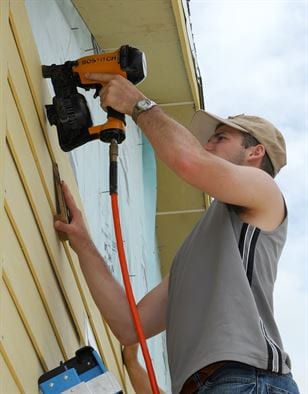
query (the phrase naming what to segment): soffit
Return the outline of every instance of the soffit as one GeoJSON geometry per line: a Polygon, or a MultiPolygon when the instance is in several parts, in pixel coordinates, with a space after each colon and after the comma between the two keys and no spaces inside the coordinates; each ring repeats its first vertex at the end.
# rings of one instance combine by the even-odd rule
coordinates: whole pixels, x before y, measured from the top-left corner
{"type": "Polygon", "coordinates": [[[122,45],[127,44],[136,47],[145,52],[148,66],[148,77],[142,84],[142,90],[150,97],[160,103],[165,103],[187,101],[192,101],[192,95],[183,59],[182,51],[171,1],[159,0],[152,0],[142,1],[138,0],[122,1],[106,0],[102,1],[96,0],[73,0],[75,5],[98,43],[104,50],[115,49],[122,45]]]}

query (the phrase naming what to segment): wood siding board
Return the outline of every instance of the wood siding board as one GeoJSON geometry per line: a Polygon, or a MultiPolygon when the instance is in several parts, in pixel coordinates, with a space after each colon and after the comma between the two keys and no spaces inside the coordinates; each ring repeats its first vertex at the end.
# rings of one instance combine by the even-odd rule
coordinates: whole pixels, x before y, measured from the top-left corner
{"type": "Polygon", "coordinates": [[[28,20],[28,16],[24,1],[11,1],[10,6],[10,22],[19,51],[31,91],[31,92],[40,121],[43,130],[45,126],[45,116],[42,104],[43,103],[42,94],[42,73],[40,60],[35,43],[31,27],[28,20]]]}
{"type": "MultiPolygon", "coordinates": [[[[30,102],[31,98],[28,85],[25,77],[23,77],[23,71],[20,64],[18,68],[18,62],[16,58],[18,54],[16,49],[14,52],[14,44],[11,40],[10,50],[12,53],[10,57],[11,61],[9,63],[14,69],[11,76],[9,73],[9,84],[13,94],[14,99],[32,154],[43,186],[50,206],[53,214],[55,213],[55,208],[54,193],[52,171],[52,164],[50,156],[46,150],[41,150],[40,158],[38,157],[37,148],[45,145],[41,137],[42,135],[40,127],[35,111],[33,110],[33,106],[27,105],[25,109],[24,108],[23,102],[30,102]],[[37,131],[32,138],[31,134],[35,128],[37,131]],[[20,98],[20,92],[23,92],[24,96],[20,98]],[[31,131],[28,125],[31,124],[31,131]],[[46,179],[46,173],[47,172],[48,176],[46,179]]],[[[65,178],[70,179],[74,176],[70,165],[66,167],[63,163],[63,159],[66,158],[65,163],[69,163],[66,157],[63,157],[63,151],[57,153],[58,159],[61,168],[65,167],[65,178]]],[[[67,256],[72,266],[71,250],[65,243],[64,245],[67,256]]],[[[76,186],[75,197],[78,192],[76,186]]],[[[78,277],[82,277],[81,273],[78,277]]],[[[81,205],[80,200],[79,203],[81,205]]]]}
{"type": "MultiPolygon", "coordinates": [[[[27,76],[26,69],[25,71],[23,60],[20,56],[20,51],[15,40],[14,32],[12,30],[12,25],[10,24],[11,29],[9,31],[9,36],[10,42],[9,49],[13,49],[16,54],[15,58],[13,58],[13,62],[10,62],[10,58],[8,58],[9,64],[9,69],[13,70],[19,68],[20,70],[20,76],[25,79],[28,90],[26,93],[30,95],[30,101],[33,102],[33,109],[36,115],[39,124],[39,128],[41,132],[41,136],[44,140],[44,143],[40,145],[49,152],[49,156],[53,158],[53,153],[48,136],[46,120],[45,117],[43,123],[40,115],[37,110],[37,106],[33,99],[32,91],[29,85],[29,80],[27,76]],[[16,59],[18,62],[15,67],[15,63],[16,59]]],[[[43,85],[42,83],[42,88],[48,89],[46,83],[43,85]]],[[[12,72],[11,74],[15,74],[13,75],[18,77],[19,73],[12,72]]],[[[43,109],[40,110],[44,111],[43,109]]]]}
{"type": "MultiPolygon", "coordinates": [[[[1,58],[1,88],[0,100],[10,95],[8,109],[1,105],[0,130],[0,145],[1,161],[6,155],[5,164],[7,171],[6,178],[0,171],[1,190],[7,189],[5,204],[5,210],[19,247],[19,254],[23,254],[24,264],[28,265],[28,273],[35,284],[33,291],[39,294],[41,312],[32,314],[38,318],[39,313],[47,313],[49,329],[53,331],[55,337],[51,340],[58,346],[56,353],[48,356],[40,338],[34,338],[36,327],[31,321],[32,317],[25,308],[26,299],[22,301],[10,270],[5,271],[6,279],[11,285],[11,298],[18,307],[20,323],[24,322],[32,342],[32,349],[41,361],[41,369],[47,368],[62,353],[65,359],[72,357],[79,346],[84,344],[85,319],[88,319],[98,346],[107,367],[114,372],[125,388],[125,381],[120,346],[101,316],[91,296],[84,279],[77,258],[66,243],[60,244],[53,227],[53,215],[55,211],[54,189],[52,171],[52,161],[58,161],[61,176],[69,185],[78,205],[82,206],[77,186],[67,153],[62,152],[58,143],[56,129],[47,125],[43,104],[50,95],[47,91],[48,83],[42,78],[40,61],[32,35],[31,29],[23,0],[11,1],[9,12],[7,0],[1,0],[0,16],[6,25],[6,33],[0,36],[0,44],[2,49],[4,40],[7,46],[5,61],[1,58]],[[8,72],[3,72],[5,62],[8,62],[8,72]],[[6,14],[3,20],[3,15],[4,3],[6,7],[6,14]],[[8,113],[8,125],[6,128],[6,113],[8,113]],[[4,141],[7,136],[7,145],[4,141]],[[8,84],[4,83],[7,78],[8,84]]],[[[19,371],[10,350],[9,354],[12,368],[17,370],[15,382],[19,382],[19,371]]],[[[24,392],[24,382],[22,378],[19,387],[20,392],[24,392]]],[[[11,345],[6,337],[5,347],[9,350],[11,345]]],[[[0,195],[2,210],[4,195],[0,195]]],[[[0,350],[5,348],[0,341],[0,350]]],[[[32,392],[26,385],[26,392],[32,392]]],[[[3,31],[3,23],[0,27],[3,31]]]]}
{"type": "Polygon", "coordinates": [[[84,280],[79,281],[78,277],[82,275],[81,270],[77,261],[71,261],[72,266],[76,268],[76,280],[79,284],[81,289],[81,295],[83,299],[86,310],[91,328],[98,347],[98,349],[105,365],[109,370],[113,371],[119,380],[125,388],[125,380],[123,367],[123,363],[120,344],[111,331],[109,327],[101,315],[96,305],[84,280]]]}
{"type": "MultiPolygon", "coordinates": [[[[89,292],[87,285],[83,281],[79,282],[77,271],[76,273],[76,282],[80,284],[81,291],[80,293],[84,303],[91,328],[99,350],[101,356],[106,367],[110,370],[114,372],[124,385],[125,383],[123,372],[123,365],[120,345],[118,341],[111,332],[106,322],[102,318],[89,292]]],[[[72,267],[76,266],[71,261],[72,267]]]]}
{"type": "Polygon", "coordinates": [[[7,185],[7,199],[5,203],[5,208],[17,238],[20,244],[32,274],[41,297],[53,326],[57,328],[56,332],[60,332],[62,352],[65,348],[65,359],[71,356],[79,345],[78,336],[67,310],[65,301],[52,267],[50,263],[49,257],[43,245],[37,224],[26,196],[23,192],[23,187],[18,177],[17,169],[14,164],[13,159],[7,151],[6,174],[10,181],[7,185]],[[15,203],[14,195],[18,197],[18,204],[15,203]]]}
{"type": "Polygon", "coordinates": [[[44,371],[40,362],[34,350],[30,339],[27,334],[14,303],[13,299],[11,297],[8,289],[4,282],[2,282],[3,304],[3,314],[5,317],[3,326],[4,328],[3,332],[2,345],[11,363],[14,367],[17,377],[20,382],[25,393],[37,393],[37,379],[44,371]]]}
{"type": "Polygon", "coordinates": [[[45,370],[52,369],[59,361],[63,359],[63,355],[56,340],[56,336],[37,288],[22,251],[8,217],[6,215],[4,220],[5,228],[5,250],[4,273],[12,289],[11,293],[17,308],[38,355],[45,370]]]}
{"type": "MultiPolygon", "coordinates": [[[[21,90],[25,94],[28,88],[25,78],[21,82],[22,72],[21,66],[17,69],[13,71],[15,72],[10,76],[9,81],[12,92],[13,90],[14,99],[15,103],[18,108],[18,112],[22,123],[25,129],[28,142],[33,156],[37,156],[34,146],[38,146],[42,145],[42,140],[33,142],[31,138],[27,124],[27,114],[28,116],[28,122],[33,125],[33,124],[37,123],[36,115],[34,111],[32,111],[32,114],[28,115],[30,111],[24,111],[23,109],[22,102],[26,101],[28,103],[30,98],[31,100],[30,93],[21,99],[19,97],[19,93],[21,90]],[[18,88],[15,88],[14,83],[16,79],[18,88]]],[[[75,268],[77,263],[73,264],[73,260],[71,256],[71,252],[67,245],[65,245],[65,250],[67,257],[70,262],[76,281],[82,296],[87,287],[84,283],[83,275],[80,271],[77,275],[75,268]],[[83,286],[79,285],[83,282],[83,286]],[[83,291],[81,290],[83,287],[83,291]]],[[[67,174],[67,179],[72,178],[72,171],[70,165],[69,167],[62,164],[62,161],[59,161],[62,168],[65,167],[64,174],[67,174]]],[[[18,62],[12,60],[16,59],[17,51],[11,55],[11,64],[15,64],[15,68],[18,62]]],[[[46,185],[42,170],[39,172],[42,183],[46,185]]],[[[38,169],[38,171],[41,167],[40,160],[36,159],[35,163],[38,169]]],[[[48,164],[51,169],[51,160],[49,160],[49,163],[43,163],[45,169],[48,164]]],[[[46,161],[46,152],[43,152],[43,156],[46,161]]],[[[84,298],[90,298],[90,295],[88,291],[88,297],[84,298]]],[[[13,49],[14,45],[11,46],[11,52],[13,49]]],[[[47,188],[45,186],[45,193],[47,188]]],[[[106,341],[104,346],[106,348],[106,341]]],[[[40,127],[38,124],[38,129],[40,127]]],[[[33,130],[33,127],[30,129],[33,130]]],[[[74,194],[76,195],[77,191],[74,194]]],[[[49,200],[50,203],[50,197],[49,200]]]]}
{"type": "MultiPolygon", "coordinates": [[[[72,268],[75,275],[75,278],[82,294],[83,294],[82,288],[80,285],[81,282],[77,279],[83,274],[80,274],[78,275],[77,271],[73,269],[74,265],[72,261],[71,256],[69,250],[66,245],[65,249],[67,254],[67,257],[71,263],[72,268]]],[[[118,351],[117,353],[117,357],[114,349],[115,349],[113,344],[111,343],[112,352],[116,358],[116,364],[120,374],[122,369],[119,364],[119,362],[120,356],[118,351]]],[[[14,73],[14,75],[20,75],[20,71],[19,73],[14,73]]],[[[12,29],[14,29],[14,34],[16,40],[15,28],[12,29]]],[[[13,58],[16,59],[16,52],[14,57],[13,55],[13,58]]],[[[84,298],[84,303],[86,303],[86,298],[84,298]]],[[[58,145],[58,141],[56,140],[57,145],[58,145]]],[[[89,310],[87,307],[88,311],[86,312],[89,312],[89,310]]],[[[109,334],[108,337],[109,338],[110,338],[109,334]]],[[[118,344],[118,348],[120,348],[119,346],[118,344]]],[[[16,64],[16,62],[13,63],[16,64]]],[[[96,331],[95,328],[94,331],[96,331]]],[[[55,131],[54,129],[53,132],[55,131]]]]}
{"type": "MultiPolygon", "coordinates": [[[[50,203],[51,199],[50,194],[46,185],[52,183],[53,179],[49,179],[49,182],[46,181],[41,168],[43,164],[44,169],[50,168],[49,174],[51,171],[51,160],[44,150],[41,155],[41,159],[38,159],[35,147],[42,146],[43,144],[40,131],[40,125],[38,125],[36,114],[30,106],[26,106],[31,109],[27,111],[23,110],[22,102],[27,102],[31,101],[31,98],[26,80],[23,76],[23,71],[21,65],[18,67],[18,61],[14,60],[18,54],[16,48],[14,52],[14,43],[12,39],[10,47],[12,54],[10,57],[11,60],[10,64],[15,67],[12,77],[9,78],[9,81],[20,117],[25,130],[32,154],[35,159],[35,163],[38,169],[40,176],[43,185],[48,199],[53,211],[54,211],[54,202],[50,203]],[[32,125],[37,124],[38,131],[34,136],[35,140],[33,141],[29,131],[28,123],[32,125]],[[25,96],[20,99],[19,91],[22,91],[25,96]]],[[[69,261],[85,305],[87,307],[86,300],[91,298],[91,296],[86,285],[78,263],[74,263],[71,250],[66,243],[64,244],[65,252],[69,261]],[[85,297],[83,293],[87,294],[85,297]]],[[[60,164],[61,170],[61,176],[67,179],[71,179],[73,176],[72,169],[67,159],[63,164],[63,152],[56,152],[58,157],[57,160],[60,164]]],[[[77,187],[76,187],[73,194],[78,195],[77,187]]],[[[32,134],[35,127],[31,127],[32,134]]],[[[78,204],[81,206],[81,202],[79,198],[78,204]]],[[[88,314],[90,313],[89,308],[86,309],[88,314]]]]}
{"type": "MultiPolygon", "coordinates": [[[[3,280],[8,290],[17,311],[20,319],[27,334],[32,344],[34,350],[36,354],[41,366],[44,371],[48,370],[47,364],[40,351],[37,342],[37,338],[34,336],[32,327],[30,327],[28,320],[25,314],[17,296],[15,292],[16,287],[14,289],[5,269],[4,267],[3,272],[3,280]]],[[[7,265],[7,266],[11,264],[11,260],[7,265]]],[[[20,287],[20,283],[19,285],[18,287],[20,287]]]]}
{"type": "MultiPolygon", "coordinates": [[[[52,282],[47,289],[42,286],[45,282],[40,282],[38,278],[39,276],[32,261],[26,246],[19,231],[10,209],[6,201],[5,204],[5,209],[6,213],[11,225],[14,230],[15,236],[18,241],[21,250],[24,256],[25,261],[28,266],[43,304],[44,306],[51,325],[52,326],[55,337],[62,352],[64,359],[69,358],[66,349],[64,342],[65,338],[61,334],[61,330],[59,330],[56,319],[54,318],[55,314],[52,307],[53,303],[48,302],[48,294],[53,294],[52,300],[57,301],[60,297],[59,303],[58,305],[62,306],[61,294],[58,288],[55,292],[52,285],[53,281],[52,282]],[[50,288],[50,291],[47,290],[50,288]]],[[[66,326],[65,333],[69,331],[70,332],[66,326]]],[[[77,336],[76,338],[76,344],[77,342],[77,336]]],[[[71,334],[70,338],[73,336],[71,334]]],[[[44,259],[40,260],[43,261],[44,259]]]]}
{"type": "MultiPolygon", "coordinates": [[[[26,137],[36,166],[49,204],[52,211],[55,213],[55,196],[53,184],[52,161],[49,152],[46,148],[46,144],[36,144],[31,135],[36,128],[42,136],[42,133],[37,122],[27,121],[29,114],[24,112],[25,110],[33,113],[29,115],[34,115],[33,107],[28,105],[25,107],[22,103],[18,90],[15,86],[15,76],[13,78],[9,69],[8,76],[8,84],[12,94],[24,131],[26,137]],[[39,157],[38,153],[40,153],[41,159],[39,157]]],[[[23,84],[22,89],[28,89],[23,84]]]]}
{"type": "MultiPolygon", "coordinates": [[[[0,51],[1,55],[0,62],[0,87],[1,85],[0,94],[0,181],[0,185],[3,185],[4,175],[4,159],[3,155],[5,143],[6,119],[6,106],[5,93],[3,87],[6,79],[7,71],[7,64],[6,57],[1,54],[6,53],[7,47],[7,40],[3,38],[6,37],[7,25],[8,2],[5,0],[0,2],[0,51]]],[[[4,190],[1,186],[0,191],[0,196],[1,210],[3,210],[4,190]]]]}
{"type": "Polygon", "coordinates": [[[8,38],[9,43],[8,54],[8,63],[9,71],[8,80],[20,117],[22,123],[37,167],[43,184],[48,201],[52,209],[54,209],[55,201],[53,183],[52,160],[54,160],[54,156],[44,129],[41,126],[32,98],[28,82],[26,78],[15,42],[10,30],[8,38]]]}
{"type": "Polygon", "coordinates": [[[14,380],[6,363],[4,359],[1,354],[1,348],[0,351],[0,369],[1,373],[0,386],[0,393],[15,394],[20,394],[20,391],[14,380]]]}
{"type": "Polygon", "coordinates": [[[69,264],[65,264],[61,263],[64,257],[61,251],[60,244],[53,226],[53,214],[50,210],[42,185],[38,178],[39,178],[29,146],[25,137],[21,121],[15,106],[11,102],[9,93],[8,100],[12,105],[8,105],[7,116],[8,125],[7,138],[9,147],[13,157],[34,215],[44,244],[57,277],[76,326],[80,338],[84,341],[84,312],[80,295],[73,277],[69,264]]]}
{"type": "Polygon", "coordinates": [[[104,324],[108,339],[109,344],[110,344],[113,355],[111,359],[115,365],[111,366],[112,370],[117,370],[118,372],[118,377],[121,381],[123,385],[124,391],[127,392],[127,390],[124,372],[124,368],[123,363],[121,346],[119,342],[113,334],[111,330],[105,321],[104,320],[104,324]]]}
{"type": "MultiPolygon", "coordinates": [[[[0,341],[0,353],[1,357],[0,368],[1,373],[0,386],[0,394],[10,393],[15,393],[15,389],[13,387],[16,387],[18,394],[23,394],[25,393],[23,389],[22,385],[18,377],[15,369],[7,354],[3,345],[2,341],[0,341]],[[7,390],[6,389],[9,385],[9,389],[7,390]],[[10,390],[12,387],[12,392],[10,390]]],[[[1,289],[4,286],[0,285],[1,289]]]]}
{"type": "Polygon", "coordinates": [[[60,150],[57,135],[56,128],[48,125],[47,119],[43,103],[50,103],[51,99],[48,87],[48,82],[43,78],[40,60],[34,40],[26,9],[23,0],[13,3],[10,9],[10,24],[15,47],[18,54],[23,71],[22,73],[26,80],[29,88],[28,92],[31,96],[39,123],[41,137],[43,136],[45,140],[45,144],[34,145],[38,148],[43,147],[48,149],[50,157],[53,161],[57,161],[55,157],[56,153],[64,159],[68,155],[60,150]],[[26,41],[23,37],[27,37],[26,41]]]}
{"type": "MultiPolygon", "coordinates": [[[[5,149],[6,127],[6,106],[5,93],[3,87],[6,80],[7,72],[7,61],[6,57],[1,55],[7,52],[7,41],[6,39],[8,27],[8,15],[9,5],[8,0],[0,1],[0,54],[1,52],[0,61],[0,234],[3,234],[4,198],[5,193],[4,184],[5,160],[4,155],[5,149]]],[[[2,275],[3,249],[3,242],[0,237],[0,280],[2,275]]],[[[2,300],[1,287],[0,290],[0,314],[2,310],[2,300]]],[[[2,319],[0,315],[0,339],[2,332],[2,319]]]]}
{"type": "Polygon", "coordinates": [[[106,322],[102,318],[98,309],[94,302],[83,276],[76,256],[71,254],[67,243],[64,243],[64,247],[72,268],[86,310],[90,325],[104,363],[108,369],[112,370],[119,378],[125,387],[125,383],[123,365],[120,342],[114,336],[106,322]]]}

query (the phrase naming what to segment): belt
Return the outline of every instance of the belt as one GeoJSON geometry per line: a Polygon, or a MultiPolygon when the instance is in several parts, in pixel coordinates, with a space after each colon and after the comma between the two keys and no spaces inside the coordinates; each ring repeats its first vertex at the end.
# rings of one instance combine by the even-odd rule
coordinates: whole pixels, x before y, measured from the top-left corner
{"type": "Polygon", "coordinates": [[[192,394],[196,392],[200,387],[200,383],[204,384],[208,378],[225,365],[228,363],[226,362],[217,362],[212,364],[211,364],[203,368],[202,368],[189,377],[185,382],[180,393],[181,394],[192,394]],[[198,377],[194,376],[198,374],[198,377]]]}

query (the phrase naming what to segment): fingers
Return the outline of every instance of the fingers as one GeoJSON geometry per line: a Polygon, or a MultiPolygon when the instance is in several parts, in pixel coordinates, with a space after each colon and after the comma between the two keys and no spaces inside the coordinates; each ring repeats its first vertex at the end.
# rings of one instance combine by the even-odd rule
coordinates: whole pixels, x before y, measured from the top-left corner
{"type": "Polygon", "coordinates": [[[67,224],[61,221],[57,220],[56,222],[55,220],[54,226],[56,230],[61,232],[68,233],[69,233],[70,227],[71,227],[70,224],[67,224]]]}
{"type": "MultiPolygon", "coordinates": [[[[100,91],[99,96],[100,94],[100,104],[102,109],[106,112],[107,112],[107,106],[111,106],[108,101],[108,94],[110,86],[109,87],[109,82],[117,80],[122,78],[121,76],[113,74],[99,73],[86,73],[85,76],[87,79],[101,82],[103,86],[100,91]]],[[[121,83],[123,82],[121,79],[121,83]]]]}
{"type": "Polygon", "coordinates": [[[107,108],[104,104],[104,102],[105,92],[104,87],[102,87],[99,94],[100,98],[100,105],[102,109],[106,112],[107,112],[107,108]]]}
{"type": "MultiPolygon", "coordinates": [[[[78,209],[76,205],[73,197],[68,187],[63,180],[62,182],[61,180],[61,185],[65,202],[66,205],[70,213],[72,220],[76,217],[79,210],[78,209]]],[[[54,226],[56,230],[61,232],[68,233],[71,231],[71,227],[72,227],[70,223],[65,223],[60,220],[57,220],[54,222],[54,226]]]]}
{"type": "Polygon", "coordinates": [[[78,211],[79,211],[76,204],[74,199],[68,187],[64,181],[62,181],[61,184],[65,202],[73,217],[78,211]]]}
{"type": "Polygon", "coordinates": [[[86,73],[85,76],[87,79],[92,80],[99,81],[103,83],[103,84],[107,84],[109,82],[113,79],[115,78],[115,76],[114,74],[98,73],[86,73]]]}
{"type": "Polygon", "coordinates": [[[101,107],[105,110],[109,106],[115,110],[122,113],[126,114],[131,115],[133,108],[137,101],[138,101],[146,97],[134,86],[134,84],[122,76],[114,74],[94,73],[86,73],[85,76],[90,80],[94,80],[102,83],[103,87],[100,92],[100,97],[101,107]]]}

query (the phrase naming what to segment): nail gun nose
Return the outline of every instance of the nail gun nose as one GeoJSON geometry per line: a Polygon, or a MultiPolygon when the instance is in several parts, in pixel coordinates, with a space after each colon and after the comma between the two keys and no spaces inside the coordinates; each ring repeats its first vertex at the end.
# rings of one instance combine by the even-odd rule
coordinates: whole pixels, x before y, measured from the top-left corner
{"type": "Polygon", "coordinates": [[[55,65],[54,64],[49,66],[45,65],[42,65],[42,74],[44,78],[51,78],[52,76],[52,70],[55,65]]]}

